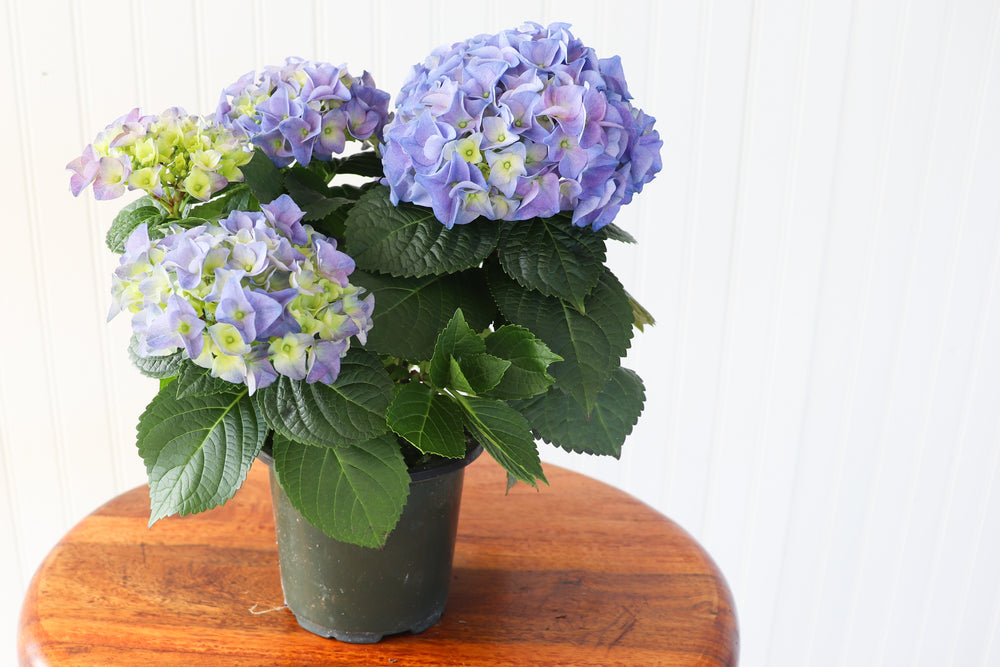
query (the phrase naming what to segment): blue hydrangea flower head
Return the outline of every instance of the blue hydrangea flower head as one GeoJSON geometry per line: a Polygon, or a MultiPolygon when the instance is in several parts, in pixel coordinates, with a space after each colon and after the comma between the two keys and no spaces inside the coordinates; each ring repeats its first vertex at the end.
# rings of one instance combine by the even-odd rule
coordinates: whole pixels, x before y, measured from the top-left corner
{"type": "Polygon", "coordinates": [[[188,228],[175,224],[164,237],[152,240],[144,223],[131,233],[113,277],[111,317],[124,311],[131,315],[137,353],[144,358],[181,353],[216,376],[234,383],[246,383],[251,393],[274,382],[280,374],[308,382],[334,383],[340,370],[340,358],[348,351],[352,336],[363,343],[372,324],[374,297],[348,281],[355,267],[353,259],[337,249],[337,242],[300,223],[304,212],[286,194],[255,211],[234,211],[221,221],[188,228]]]}
{"type": "Polygon", "coordinates": [[[251,71],[223,90],[215,116],[220,123],[262,149],[278,167],[285,167],[295,161],[307,166],[313,158],[326,161],[345,150],[347,141],[354,140],[378,144],[388,118],[389,94],[379,89],[367,71],[357,78],[348,72],[347,67],[289,57],[283,66],[268,66],[258,75],[251,71]]]}
{"type": "Polygon", "coordinates": [[[661,169],[660,150],[662,146],[653,118],[632,105],[619,56],[603,60],[570,33],[568,24],[556,23],[546,27],[531,22],[516,29],[478,37],[435,50],[422,64],[413,67],[397,99],[395,115],[385,128],[382,155],[385,177],[393,202],[406,201],[432,207],[437,218],[448,227],[483,216],[490,219],[519,220],[572,210],[574,224],[598,229],[611,222],[617,213],[661,169]]]}

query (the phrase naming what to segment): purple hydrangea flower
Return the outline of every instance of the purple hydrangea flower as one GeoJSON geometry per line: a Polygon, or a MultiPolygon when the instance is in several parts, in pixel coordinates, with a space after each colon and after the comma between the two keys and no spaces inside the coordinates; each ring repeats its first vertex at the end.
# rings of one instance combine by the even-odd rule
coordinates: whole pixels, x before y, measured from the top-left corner
{"type": "Polygon", "coordinates": [[[567,24],[538,25],[531,22],[515,30],[482,36],[435,50],[424,63],[413,68],[398,97],[395,116],[385,128],[382,154],[385,177],[393,202],[406,201],[432,207],[437,218],[448,227],[480,217],[513,220],[552,216],[562,210],[573,210],[573,224],[598,229],[611,222],[619,209],[659,171],[661,142],[652,118],[632,105],[619,57],[599,60],[593,50],[572,36],[567,24]]]}
{"type": "Polygon", "coordinates": [[[167,299],[166,309],[151,323],[147,335],[147,341],[150,348],[172,352],[178,347],[183,347],[190,358],[196,358],[201,355],[204,343],[202,334],[206,325],[189,302],[175,294],[171,294],[167,299]]]}
{"type": "Polygon", "coordinates": [[[165,237],[152,241],[144,224],[136,228],[125,243],[125,250],[113,278],[111,317],[122,311],[130,313],[139,356],[161,356],[180,351],[198,365],[210,369],[212,375],[236,383],[245,383],[251,393],[274,382],[279,374],[308,382],[334,383],[340,368],[340,357],[348,351],[352,336],[363,344],[372,325],[373,297],[348,281],[355,266],[353,259],[336,248],[336,242],[300,222],[304,214],[292,200],[284,195],[255,211],[235,211],[221,221],[189,228],[173,225],[165,237]]]}
{"type": "Polygon", "coordinates": [[[329,63],[308,61],[300,58],[287,58],[283,66],[268,66],[258,75],[248,73],[223,90],[215,116],[220,123],[260,147],[277,166],[284,167],[295,161],[307,166],[313,158],[326,161],[343,152],[348,140],[379,142],[388,116],[389,94],[377,88],[370,74],[365,72],[359,77],[351,76],[345,65],[335,66],[329,63]]]}

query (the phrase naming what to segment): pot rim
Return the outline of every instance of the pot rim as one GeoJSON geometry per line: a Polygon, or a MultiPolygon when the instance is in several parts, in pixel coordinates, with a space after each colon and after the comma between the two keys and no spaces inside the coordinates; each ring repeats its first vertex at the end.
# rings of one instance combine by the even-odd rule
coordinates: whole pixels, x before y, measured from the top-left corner
{"type": "Polygon", "coordinates": [[[425,467],[418,467],[409,471],[412,483],[420,482],[427,480],[462,469],[475,461],[483,453],[483,448],[481,444],[477,443],[473,443],[472,447],[467,449],[466,454],[462,459],[447,459],[443,461],[435,463],[425,467]]]}
{"type": "MultiPolygon", "coordinates": [[[[446,459],[442,461],[408,470],[412,483],[417,483],[435,478],[464,468],[474,462],[483,453],[483,446],[478,443],[472,443],[471,447],[467,449],[465,457],[458,459],[446,459]]],[[[272,455],[262,449],[258,453],[257,457],[273,470],[274,460],[272,455]]]]}

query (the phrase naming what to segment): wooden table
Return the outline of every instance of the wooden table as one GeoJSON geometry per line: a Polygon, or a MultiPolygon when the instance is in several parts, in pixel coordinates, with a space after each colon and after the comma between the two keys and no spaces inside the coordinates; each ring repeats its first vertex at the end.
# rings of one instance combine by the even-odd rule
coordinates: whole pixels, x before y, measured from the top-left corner
{"type": "Polygon", "coordinates": [[[545,466],[551,486],[538,492],[520,484],[505,497],[505,475],[497,464],[484,457],[468,468],[449,604],[439,624],[422,633],[392,636],[375,645],[352,645],[318,637],[299,628],[292,614],[283,606],[266,469],[258,461],[240,493],[224,507],[201,515],[164,520],[147,530],[148,496],[144,486],[122,494],[83,520],[54,548],[35,575],[23,604],[19,632],[20,665],[320,665],[575,665],[736,665],[739,635],[731,595],[720,572],[696,542],[673,522],[619,490],[555,466],[545,466]]]}

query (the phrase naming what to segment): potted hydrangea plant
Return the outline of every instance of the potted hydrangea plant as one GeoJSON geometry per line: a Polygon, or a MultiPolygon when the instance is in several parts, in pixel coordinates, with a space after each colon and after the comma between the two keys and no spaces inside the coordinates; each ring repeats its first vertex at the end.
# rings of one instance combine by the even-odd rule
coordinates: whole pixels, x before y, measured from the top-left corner
{"type": "Polygon", "coordinates": [[[91,185],[98,200],[143,191],[113,220],[106,243],[121,258],[112,280],[111,316],[127,312],[134,332],[128,353],[141,372],[160,381],[160,390],[139,419],[137,445],[150,479],[151,525],[165,516],[205,511],[232,498],[258,455],[270,464],[279,540],[304,540],[338,561],[331,567],[279,543],[285,597],[304,628],[350,641],[375,641],[387,633],[427,628],[441,615],[447,591],[463,465],[484,449],[507,471],[509,483],[545,481],[536,440],[576,452],[616,456],[643,409],[644,391],[640,377],[620,365],[634,331],[653,320],[606,267],[606,244],[635,241],[612,220],[660,169],[660,140],[650,117],[632,104],[619,58],[600,59],[562,24],[529,25],[438,49],[409,73],[390,114],[390,98],[366,73],[353,77],[346,67],[297,59],[244,76],[224,90],[215,113],[204,118],[173,107],[156,116],[133,111],[106,127],[69,167],[74,195],[91,185]],[[318,574],[358,590],[338,595],[341,607],[299,585],[318,574]],[[364,573],[379,567],[395,586],[418,579],[417,590],[374,595],[364,573]],[[407,608],[397,613],[378,607],[388,598],[407,608]],[[436,568],[436,574],[409,576],[418,567],[436,568]]]}

